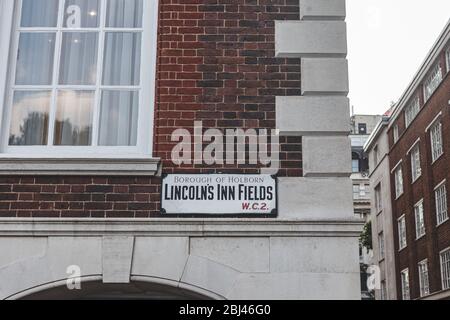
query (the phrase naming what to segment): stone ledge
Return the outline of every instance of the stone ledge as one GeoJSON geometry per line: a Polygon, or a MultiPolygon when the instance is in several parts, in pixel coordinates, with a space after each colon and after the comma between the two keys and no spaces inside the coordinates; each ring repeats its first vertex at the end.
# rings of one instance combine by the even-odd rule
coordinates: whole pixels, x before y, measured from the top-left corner
{"type": "Polygon", "coordinates": [[[269,236],[328,237],[359,237],[362,227],[362,221],[356,218],[323,220],[267,219],[51,219],[5,218],[0,220],[0,236],[38,237],[89,236],[107,236],[111,235],[118,236],[164,236],[169,237],[192,236],[216,236],[221,237],[225,236],[242,237],[269,236]]]}
{"type": "Polygon", "coordinates": [[[10,157],[0,157],[0,175],[92,175],[97,176],[102,175],[125,176],[133,175],[146,176],[153,176],[157,175],[159,167],[160,159],[153,158],[135,157],[125,158],[121,157],[95,158],[65,158],[25,157],[14,156],[10,157]]]}

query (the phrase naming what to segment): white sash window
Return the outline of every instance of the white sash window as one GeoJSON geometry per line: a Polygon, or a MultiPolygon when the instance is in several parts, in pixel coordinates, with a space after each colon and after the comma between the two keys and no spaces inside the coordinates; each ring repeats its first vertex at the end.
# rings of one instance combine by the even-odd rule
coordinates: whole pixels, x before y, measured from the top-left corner
{"type": "MultiPolygon", "coordinates": [[[[0,90],[0,97],[4,102],[1,138],[1,153],[19,155],[51,155],[78,156],[151,155],[156,51],[157,1],[131,0],[20,0],[11,7],[11,34],[1,34],[3,44],[6,36],[10,38],[8,49],[10,65],[6,79],[4,95],[0,90]]],[[[3,4],[1,18],[7,14],[9,4],[3,4]]],[[[3,45],[1,54],[6,50],[3,45]]]]}

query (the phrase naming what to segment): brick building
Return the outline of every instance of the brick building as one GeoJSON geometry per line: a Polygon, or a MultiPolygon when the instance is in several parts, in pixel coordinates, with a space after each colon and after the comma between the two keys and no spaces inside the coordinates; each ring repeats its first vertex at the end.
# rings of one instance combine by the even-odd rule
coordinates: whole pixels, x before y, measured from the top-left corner
{"type": "MultiPolygon", "coordinates": [[[[0,2],[0,82],[1,130],[0,139],[0,298],[37,298],[110,297],[114,292],[122,297],[278,298],[359,299],[358,237],[361,226],[353,217],[350,172],[349,116],[345,5],[343,0],[25,0],[0,2]],[[209,141],[230,129],[254,130],[256,136],[274,129],[278,140],[277,205],[270,214],[228,216],[217,213],[230,213],[216,201],[190,210],[190,202],[179,201],[171,213],[164,206],[163,181],[166,176],[186,175],[196,179],[232,175],[239,178],[262,174],[265,165],[252,163],[185,161],[177,164],[172,155],[180,141],[174,139],[174,131],[182,130],[197,138],[209,129],[215,130],[209,141]],[[66,290],[65,281],[73,273],[81,277],[83,290],[66,290]]],[[[191,152],[196,156],[208,142],[201,139],[191,152]]]]}
{"type": "MultiPolygon", "coordinates": [[[[448,193],[450,140],[449,142],[450,115],[449,111],[450,91],[450,21],[430,52],[409,86],[393,110],[386,131],[389,147],[388,157],[390,181],[391,199],[382,199],[383,203],[392,201],[392,210],[393,236],[383,241],[395,241],[395,272],[397,295],[398,299],[441,299],[450,297],[450,225],[448,221],[448,193]]],[[[376,143],[372,143],[372,156],[380,160],[384,158],[375,151],[376,143]]],[[[373,182],[372,188],[380,187],[373,182]]]]}

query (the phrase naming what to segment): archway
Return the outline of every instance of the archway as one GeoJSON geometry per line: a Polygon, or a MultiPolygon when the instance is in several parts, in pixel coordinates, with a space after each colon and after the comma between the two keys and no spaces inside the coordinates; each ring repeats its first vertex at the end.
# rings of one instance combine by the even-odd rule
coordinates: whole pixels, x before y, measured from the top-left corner
{"type": "Polygon", "coordinates": [[[11,299],[26,300],[207,300],[220,299],[220,297],[197,288],[186,285],[182,288],[174,282],[173,285],[169,283],[164,284],[150,281],[132,281],[127,284],[106,284],[99,280],[88,281],[83,281],[80,290],[69,290],[66,285],[66,281],[60,281],[56,283],[48,284],[28,290],[14,297],[10,297],[11,299]]]}

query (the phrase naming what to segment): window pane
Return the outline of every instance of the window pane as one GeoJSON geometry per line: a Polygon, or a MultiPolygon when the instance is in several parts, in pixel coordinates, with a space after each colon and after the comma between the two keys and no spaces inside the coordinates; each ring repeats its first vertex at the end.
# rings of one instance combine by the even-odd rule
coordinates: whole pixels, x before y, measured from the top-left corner
{"type": "Polygon", "coordinates": [[[107,27],[128,28],[142,28],[143,0],[108,0],[106,24],[107,27]]]}
{"type": "Polygon", "coordinates": [[[19,45],[19,49],[17,57],[16,78],[16,85],[50,85],[52,82],[53,64],[55,41],[55,33],[22,33],[20,36],[19,45]]]}
{"type": "Polygon", "coordinates": [[[110,85],[121,86],[126,85],[139,85],[140,79],[140,66],[141,44],[141,33],[107,33],[106,36],[104,62],[103,85],[110,85]]]}
{"type": "Polygon", "coordinates": [[[23,0],[22,8],[21,21],[21,27],[56,27],[58,18],[58,0],[23,0]]]}
{"type": "Polygon", "coordinates": [[[104,146],[135,146],[137,143],[137,133],[139,96],[138,92],[124,91],[103,91],[102,96],[100,119],[99,145],[104,146]]]}
{"type": "Polygon", "coordinates": [[[99,0],[66,0],[64,14],[64,28],[94,28],[99,27],[99,18],[100,14],[99,5],[99,0]]]}
{"type": "Polygon", "coordinates": [[[10,132],[9,145],[14,146],[24,146],[47,145],[48,123],[51,95],[51,91],[15,91],[13,99],[13,106],[12,111],[10,132]]]}
{"type": "Polygon", "coordinates": [[[59,91],[58,95],[54,143],[55,145],[72,146],[86,146],[91,145],[92,135],[93,109],[94,107],[95,91],[59,91]]]}
{"type": "Polygon", "coordinates": [[[96,81],[97,67],[97,57],[98,37],[98,33],[74,33],[68,32],[63,34],[61,57],[60,74],[59,80],[60,84],[71,85],[95,85],[96,81]]]}

